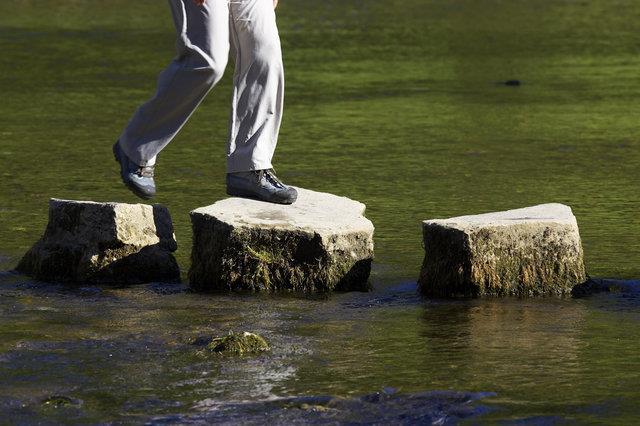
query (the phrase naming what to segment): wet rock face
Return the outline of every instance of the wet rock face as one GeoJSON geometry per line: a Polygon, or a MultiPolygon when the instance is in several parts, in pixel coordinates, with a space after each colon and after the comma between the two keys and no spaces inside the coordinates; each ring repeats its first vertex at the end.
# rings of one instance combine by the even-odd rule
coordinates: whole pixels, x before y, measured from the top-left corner
{"type": "Polygon", "coordinates": [[[88,283],[110,283],[125,284],[155,281],[176,281],[180,279],[179,268],[172,253],[177,247],[170,215],[166,207],[139,204],[103,203],[51,199],[49,205],[49,221],[43,236],[23,257],[16,269],[20,272],[45,281],[88,283]]]}
{"type": "Polygon", "coordinates": [[[582,247],[576,220],[569,207],[561,204],[547,204],[502,212],[437,220],[423,221],[423,233],[425,257],[418,283],[423,295],[438,297],[465,296],[507,296],[568,295],[574,286],[586,281],[582,247]]]}
{"type": "Polygon", "coordinates": [[[267,291],[324,292],[334,290],[366,290],[373,257],[373,224],[363,216],[365,205],[347,198],[325,193],[299,189],[298,201],[290,206],[277,205],[248,199],[230,198],[191,212],[193,231],[192,265],[189,274],[191,288],[206,291],[234,290],[267,291]]]}

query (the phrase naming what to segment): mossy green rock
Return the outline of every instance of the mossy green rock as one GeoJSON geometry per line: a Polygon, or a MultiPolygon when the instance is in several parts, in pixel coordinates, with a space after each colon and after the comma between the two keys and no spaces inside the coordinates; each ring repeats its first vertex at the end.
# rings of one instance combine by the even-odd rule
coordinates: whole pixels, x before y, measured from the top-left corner
{"type": "Polygon", "coordinates": [[[48,408],[57,408],[77,406],[81,405],[81,401],[62,395],[56,395],[49,397],[42,401],[42,406],[48,408]]]}
{"type": "Polygon", "coordinates": [[[42,280],[83,283],[107,283],[124,284],[154,281],[176,281],[180,279],[179,267],[172,253],[177,247],[171,218],[167,209],[159,205],[104,203],[52,199],[49,203],[49,221],[43,236],[23,257],[16,269],[20,272],[42,280]]]}
{"type": "Polygon", "coordinates": [[[418,284],[423,295],[438,297],[465,296],[510,296],[565,295],[570,293],[573,287],[585,281],[586,277],[583,258],[583,252],[577,222],[569,207],[559,204],[546,204],[516,210],[427,221],[423,222],[423,232],[425,256],[418,284]]]}
{"type": "Polygon", "coordinates": [[[298,189],[298,200],[292,205],[279,205],[241,198],[229,198],[191,212],[193,231],[192,265],[189,274],[190,284],[193,289],[204,291],[237,290],[261,291],[326,292],[334,290],[367,290],[373,254],[373,224],[364,217],[365,205],[356,201],[330,194],[298,189]]]}
{"type": "Polygon", "coordinates": [[[260,336],[256,334],[248,332],[244,332],[240,334],[232,333],[224,337],[214,338],[206,347],[213,352],[225,355],[234,355],[238,356],[259,354],[269,350],[270,348],[266,340],[260,336]]]}

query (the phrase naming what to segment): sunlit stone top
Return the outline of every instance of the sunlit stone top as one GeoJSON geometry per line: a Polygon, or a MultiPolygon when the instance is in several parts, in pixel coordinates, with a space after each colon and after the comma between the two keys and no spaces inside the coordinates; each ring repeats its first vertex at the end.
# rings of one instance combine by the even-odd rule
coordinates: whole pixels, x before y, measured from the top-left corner
{"type": "Polygon", "coordinates": [[[559,203],[549,203],[523,208],[483,214],[462,216],[445,219],[437,219],[427,220],[422,223],[426,225],[435,224],[449,227],[460,228],[486,226],[507,226],[521,224],[548,222],[559,224],[576,225],[577,223],[570,207],[559,203]]]}
{"type": "Polygon", "coordinates": [[[211,205],[194,210],[191,214],[212,216],[219,220],[235,227],[249,226],[270,227],[315,232],[321,234],[332,234],[374,229],[372,223],[363,216],[366,206],[362,203],[348,198],[327,193],[317,192],[296,187],[298,191],[298,199],[293,205],[281,205],[243,198],[228,198],[217,202],[211,205]]]}

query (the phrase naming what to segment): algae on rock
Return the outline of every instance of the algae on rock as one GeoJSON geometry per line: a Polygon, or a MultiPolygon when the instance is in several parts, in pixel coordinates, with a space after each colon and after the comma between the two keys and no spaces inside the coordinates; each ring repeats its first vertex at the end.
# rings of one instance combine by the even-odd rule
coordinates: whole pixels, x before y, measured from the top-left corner
{"type": "Polygon", "coordinates": [[[270,348],[266,340],[262,337],[256,334],[248,332],[244,332],[241,334],[230,332],[227,336],[215,338],[207,345],[207,348],[213,352],[225,355],[234,355],[238,356],[249,355],[255,355],[270,350],[270,348]]]}
{"type": "Polygon", "coordinates": [[[193,231],[192,265],[189,274],[191,288],[203,291],[225,290],[323,292],[335,290],[366,290],[373,257],[373,224],[363,216],[365,208],[364,204],[342,197],[300,189],[298,201],[290,206],[275,205],[248,199],[230,198],[191,212],[193,231]]]}
{"type": "Polygon", "coordinates": [[[418,282],[421,292],[428,296],[442,297],[459,296],[509,296],[568,295],[574,286],[585,281],[586,277],[583,259],[583,252],[576,220],[569,207],[559,204],[548,204],[509,211],[428,221],[423,222],[425,257],[418,282]]]}
{"type": "Polygon", "coordinates": [[[178,265],[172,253],[177,247],[171,218],[167,209],[159,205],[89,202],[52,199],[49,203],[49,221],[43,236],[25,255],[15,270],[42,280],[83,283],[112,283],[125,284],[155,281],[179,281],[180,273],[178,265]]]}
{"type": "Polygon", "coordinates": [[[46,408],[52,408],[56,409],[64,407],[77,407],[83,404],[81,401],[64,395],[54,395],[49,397],[42,401],[42,406],[46,408]]]}

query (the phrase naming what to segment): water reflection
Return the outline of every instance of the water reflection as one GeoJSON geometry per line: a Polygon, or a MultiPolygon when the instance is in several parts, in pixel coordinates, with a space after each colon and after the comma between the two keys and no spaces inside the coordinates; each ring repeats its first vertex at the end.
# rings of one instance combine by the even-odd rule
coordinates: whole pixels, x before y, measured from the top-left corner
{"type": "Polygon", "coordinates": [[[637,299],[624,297],[625,293],[605,294],[582,300],[533,299],[494,299],[451,301],[424,301],[416,294],[415,283],[380,288],[372,293],[338,294],[327,300],[189,294],[181,286],[155,284],[124,289],[95,288],[91,291],[15,280],[3,284],[0,294],[1,315],[0,396],[3,411],[14,413],[15,419],[39,419],[42,400],[59,395],[83,402],[68,408],[86,422],[127,417],[144,412],[152,416],[178,412],[179,419],[197,412],[209,413],[237,401],[273,400],[286,397],[327,395],[357,397],[391,387],[406,395],[432,390],[461,390],[497,393],[486,402],[500,407],[500,414],[488,413],[488,418],[556,415],[565,411],[587,416],[592,404],[609,404],[605,395],[618,394],[620,413],[632,413],[640,356],[637,299]],[[193,337],[225,334],[230,330],[252,330],[268,338],[273,351],[258,357],[230,359],[200,352],[202,348],[191,344],[193,337]],[[120,414],[113,418],[112,409],[119,406],[120,414]],[[25,408],[15,412],[16,400],[25,408]]]}
{"type": "Polygon", "coordinates": [[[579,354],[584,343],[581,337],[587,311],[584,306],[571,301],[537,300],[532,301],[509,299],[460,302],[426,307],[422,315],[420,334],[423,338],[427,352],[426,357],[430,363],[439,363],[442,369],[441,380],[447,380],[446,374],[454,374],[459,377],[460,383],[496,391],[502,390],[503,384],[508,382],[522,390],[538,387],[540,382],[555,381],[557,386],[563,386],[555,380],[562,376],[562,382],[570,382],[572,377],[580,372],[579,354]]]}

